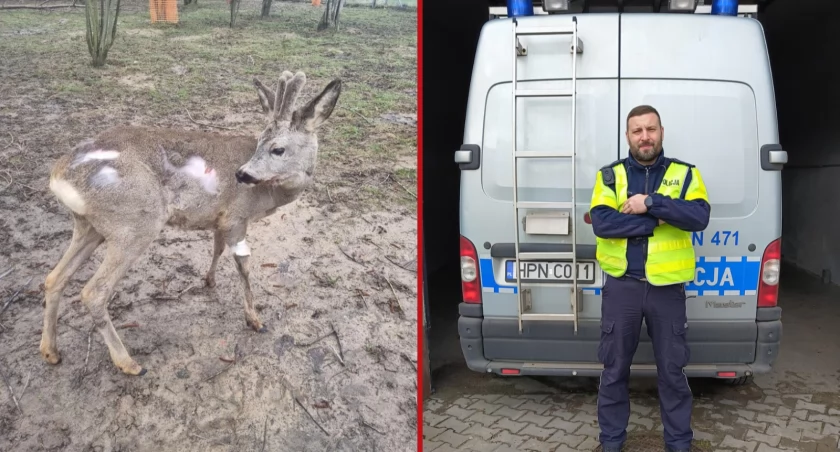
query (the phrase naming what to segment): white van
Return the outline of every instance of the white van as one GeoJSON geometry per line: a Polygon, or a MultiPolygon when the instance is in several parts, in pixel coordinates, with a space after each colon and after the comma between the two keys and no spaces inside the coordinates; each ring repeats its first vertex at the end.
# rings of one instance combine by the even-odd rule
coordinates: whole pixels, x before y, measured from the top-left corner
{"type": "MultiPolygon", "coordinates": [[[[686,286],[691,360],[684,373],[690,377],[714,377],[742,385],[755,374],[768,372],[777,355],[782,331],[778,294],[781,224],[781,170],[788,157],[779,144],[776,110],[770,66],[762,26],[752,17],[670,13],[586,13],[538,15],[488,20],[482,30],[474,60],[463,145],[454,158],[461,168],[460,211],[462,299],[459,323],[460,344],[470,370],[509,375],[599,376],[602,366],[597,360],[601,291],[605,277],[595,258],[595,237],[587,214],[597,171],[627,154],[625,119],[629,110],[638,105],[651,105],[659,111],[665,130],[664,155],[696,165],[704,177],[712,209],[708,229],[692,235],[697,257],[696,279],[686,286]],[[513,93],[517,98],[514,122],[513,93]],[[524,273],[516,274],[517,260],[524,273]]],[[[656,368],[651,342],[644,325],[631,374],[655,376],[656,368]]]]}

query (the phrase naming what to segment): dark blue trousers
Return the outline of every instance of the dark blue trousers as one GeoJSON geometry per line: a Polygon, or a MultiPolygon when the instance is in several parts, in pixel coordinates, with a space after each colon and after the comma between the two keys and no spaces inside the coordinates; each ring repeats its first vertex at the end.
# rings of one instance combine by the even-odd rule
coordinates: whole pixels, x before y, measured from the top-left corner
{"type": "Polygon", "coordinates": [[[692,394],[683,370],[690,358],[690,352],[686,342],[686,299],[684,285],[654,286],[646,282],[628,277],[615,278],[608,275],[602,293],[601,339],[598,352],[598,360],[604,364],[598,395],[598,418],[601,430],[600,441],[605,446],[621,447],[627,438],[626,429],[630,415],[629,384],[630,367],[639,342],[643,317],[652,341],[657,370],[661,417],[663,422],[665,444],[675,449],[689,449],[693,438],[693,432],[690,426],[692,403],[692,394]]]}

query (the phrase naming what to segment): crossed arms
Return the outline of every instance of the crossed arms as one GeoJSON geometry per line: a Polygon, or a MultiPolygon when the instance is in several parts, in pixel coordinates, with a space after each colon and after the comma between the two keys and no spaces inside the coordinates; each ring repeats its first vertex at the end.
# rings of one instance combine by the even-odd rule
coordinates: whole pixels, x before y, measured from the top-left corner
{"type": "Polygon", "coordinates": [[[655,228],[662,222],[686,231],[702,231],[707,227],[710,217],[710,206],[703,181],[696,168],[692,168],[685,181],[687,188],[684,199],[675,199],[656,193],[648,195],[638,194],[628,198],[622,206],[618,206],[615,191],[603,183],[601,172],[596,175],[596,182],[590,214],[595,235],[602,238],[625,238],[651,236],[655,228]],[[643,203],[647,196],[652,197],[652,205],[649,210],[643,203]]]}

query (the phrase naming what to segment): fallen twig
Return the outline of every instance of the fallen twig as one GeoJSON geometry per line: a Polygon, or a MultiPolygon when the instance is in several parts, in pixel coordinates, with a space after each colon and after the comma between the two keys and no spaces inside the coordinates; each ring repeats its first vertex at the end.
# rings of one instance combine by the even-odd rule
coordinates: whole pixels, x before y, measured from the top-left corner
{"type": "Polygon", "coordinates": [[[342,347],[340,338],[337,331],[332,323],[330,323],[331,328],[333,332],[335,335],[338,346],[338,353],[337,353],[340,361],[343,366],[344,364],[343,353],[343,349],[342,347]]]}
{"type": "Polygon", "coordinates": [[[27,379],[25,383],[19,398],[19,401],[23,402],[22,401],[23,397],[29,385],[30,381],[31,372],[27,374],[27,379]]]}
{"type": "Polygon", "coordinates": [[[413,367],[416,372],[417,370],[417,366],[415,362],[410,359],[405,353],[400,353],[400,357],[404,359],[406,361],[413,367]]]}
{"type": "Polygon", "coordinates": [[[366,266],[351,256],[340,247],[342,246],[338,246],[339,250],[349,259],[354,262],[364,267],[366,266]]]}
{"type": "Polygon", "coordinates": [[[409,190],[394,177],[390,178],[405,191],[409,194],[416,199],[417,199],[417,195],[409,190]]]}
{"type": "Polygon", "coordinates": [[[6,385],[9,390],[11,397],[20,414],[23,414],[20,406],[18,400],[15,395],[11,385],[8,379],[5,374],[5,373],[0,370],[0,376],[4,381],[6,385]]]}
{"type": "Polygon", "coordinates": [[[382,249],[381,246],[372,241],[371,239],[367,237],[363,237],[362,240],[372,245],[378,247],[376,248],[382,249]]]}
{"type": "Polygon", "coordinates": [[[363,292],[362,293],[361,289],[356,289],[357,293],[361,298],[366,309],[367,308],[368,308],[367,302],[363,292]]]}
{"type": "Polygon", "coordinates": [[[84,366],[83,372],[86,374],[88,361],[91,349],[91,345],[92,339],[93,329],[91,329],[88,335],[87,347],[87,351],[84,366]]]}
{"type": "Polygon", "coordinates": [[[209,381],[213,379],[224,372],[228,370],[236,364],[229,364],[222,369],[216,373],[205,379],[201,382],[205,382],[209,381]]]}
{"type": "Polygon", "coordinates": [[[191,285],[185,289],[174,296],[168,296],[162,295],[152,297],[156,300],[171,301],[180,299],[184,294],[191,290],[195,288],[196,287],[191,285]]]}
{"type": "Polygon", "coordinates": [[[362,425],[380,434],[380,435],[384,435],[385,434],[381,431],[372,426],[362,419],[361,421],[360,421],[362,425]]]}
{"type": "Polygon", "coordinates": [[[330,346],[330,348],[338,358],[343,367],[344,365],[345,367],[345,363],[343,359],[342,355],[340,351],[336,351],[334,347],[332,346],[330,346]]]}
{"type": "Polygon", "coordinates": [[[205,441],[209,441],[208,439],[204,437],[199,435],[192,432],[190,432],[189,435],[200,439],[205,441]]]}
{"type": "Polygon", "coordinates": [[[401,301],[389,279],[388,278],[383,276],[384,280],[385,279],[389,286],[399,306],[400,310],[403,315],[403,317],[406,313],[402,305],[401,301]]]}
{"type": "Polygon", "coordinates": [[[264,423],[264,428],[262,446],[261,451],[263,452],[265,451],[267,435],[267,420],[268,422],[267,416],[264,423]]]}
{"type": "Polygon", "coordinates": [[[371,125],[374,125],[372,121],[371,121],[360,113],[359,113],[352,109],[345,107],[341,106],[338,108],[341,108],[349,111],[357,115],[367,122],[371,125]]]}
{"type": "Polygon", "coordinates": [[[126,323],[116,327],[116,329],[136,328],[138,328],[140,327],[139,323],[135,321],[135,322],[126,323]]]}
{"type": "Polygon", "coordinates": [[[0,275],[0,279],[1,279],[10,273],[14,270],[14,267],[12,267],[10,268],[1,274],[0,275]]]}
{"type": "Polygon", "coordinates": [[[313,340],[309,342],[303,343],[295,343],[296,346],[308,347],[328,337],[333,334],[334,331],[333,331],[331,327],[331,331],[324,335],[320,336],[313,340]]]}
{"type": "Polygon", "coordinates": [[[30,279],[20,288],[11,296],[0,311],[0,315],[2,315],[10,305],[17,297],[20,292],[29,285],[34,277],[30,277],[30,279]]]}
{"type": "Polygon", "coordinates": [[[188,109],[185,109],[186,112],[190,120],[195,124],[204,126],[213,127],[226,130],[239,130],[236,128],[234,128],[204,123],[199,122],[193,119],[188,109]]]}
{"type": "Polygon", "coordinates": [[[19,5],[11,6],[0,6],[0,10],[5,10],[24,9],[43,10],[47,9],[68,8],[76,7],[75,3],[73,4],[54,5],[42,6],[29,6],[23,5],[17,6],[19,5]]]}
{"type": "Polygon", "coordinates": [[[396,266],[404,270],[415,273],[417,271],[409,268],[407,268],[394,261],[387,256],[383,256],[383,257],[396,266]]]}
{"type": "Polygon", "coordinates": [[[304,405],[300,401],[297,397],[294,397],[295,402],[303,409],[310,418],[320,429],[322,431],[327,435],[329,436],[329,432],[320,424],[304,405]]]}

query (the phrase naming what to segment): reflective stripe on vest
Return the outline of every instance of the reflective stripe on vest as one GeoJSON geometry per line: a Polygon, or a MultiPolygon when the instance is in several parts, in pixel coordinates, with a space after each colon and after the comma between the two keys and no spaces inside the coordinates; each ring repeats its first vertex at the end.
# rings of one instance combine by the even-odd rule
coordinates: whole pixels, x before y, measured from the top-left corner
{"type": "MultiPolygon", "coordinates": [[[[659,286],[689,282],[695,279],[695,255],[690,233],[668,224],[655,226],[653,236],[649,238],[645,272],[648,283],[659,286]]],[[[688,172],[692,172],[692,180],[685,195],[685,200],[703,199],[708,201],[705,187],[697,169],[671,161],[656,192],[671,198],[679,198],[688,172]]],[[[604,238],[596,237],[596,258],[604,272],[615,277],[620,277],[625,274],[628,264],[626,256],[627,238],[604,238]]],[[[591,206],[604,205],[620,210],[627,198],[628,180],[624,165],[620,163],[613,167],[615,178],[615,193],[604,184],[601,171],[597,172],[591,206]]]]}

